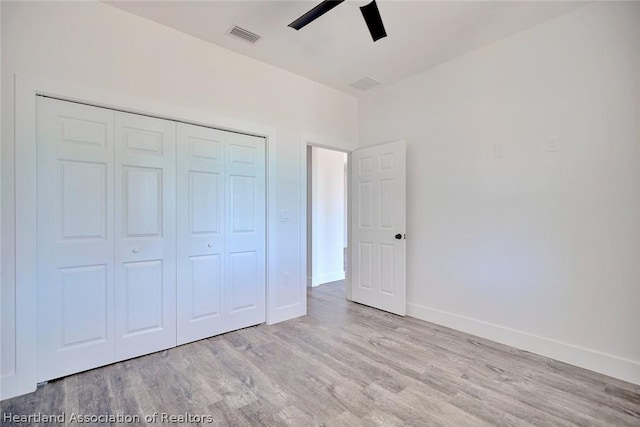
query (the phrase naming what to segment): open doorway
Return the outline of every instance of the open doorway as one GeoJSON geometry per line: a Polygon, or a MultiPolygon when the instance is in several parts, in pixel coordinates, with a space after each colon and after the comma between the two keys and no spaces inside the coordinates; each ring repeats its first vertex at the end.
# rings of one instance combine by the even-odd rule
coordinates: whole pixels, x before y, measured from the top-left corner
{"type": "Polygon", "coordinates": [[[348,196],[347,192],[348,170],[348,155],[344,152],[313,146],[307,146],[307,286],[311,288],[327,284],[344,289],[344,284],[347,268],[348,216],[348,196]]]}

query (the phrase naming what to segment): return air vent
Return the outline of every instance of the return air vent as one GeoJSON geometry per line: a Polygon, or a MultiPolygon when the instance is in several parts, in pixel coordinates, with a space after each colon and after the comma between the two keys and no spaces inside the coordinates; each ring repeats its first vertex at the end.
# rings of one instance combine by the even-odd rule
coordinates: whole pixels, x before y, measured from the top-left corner
{"type": "Polygon", "coordinates": [[[250,44],[254,44],[263,37],[236,25],[235,25],[226,33],[230,36],[238,39],[250,44]]]}
{"type": "Polygon", "coordinates": [[[365,91],[381,84],[382,83],[370,77],[365,77],[353,83],[349,86],[365,91]]]}

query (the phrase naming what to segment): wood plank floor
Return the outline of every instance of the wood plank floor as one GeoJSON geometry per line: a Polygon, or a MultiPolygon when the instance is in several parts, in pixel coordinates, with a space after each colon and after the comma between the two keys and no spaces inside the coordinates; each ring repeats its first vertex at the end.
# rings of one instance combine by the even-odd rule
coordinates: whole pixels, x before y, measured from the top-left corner
{"type": "MultiPolygon", "coordinates": [[[[640,426],[640,387],[599,374],[416,319],[399,317],[346,301],[342,281],[309,290],[309,315],[273,326],[260,325],[49,382],[34,393],[1,402],[2,412],[16,415],[65,413],[68,424],[72,414],[90,415],[111,414],[139,415],[141,420],[155,412],[178,416],[177,421],[198,421],[197,416],[204,415],[202,422],[179,422],[174,425],[294,425],[358,426],[362,425],[471,426],[493,425],[582,426],[640,426]]],[[[91,425],[117,425],[92,421],[91,425]]],[[[5,419],[2,425],[16,425],[5,419]]]]}

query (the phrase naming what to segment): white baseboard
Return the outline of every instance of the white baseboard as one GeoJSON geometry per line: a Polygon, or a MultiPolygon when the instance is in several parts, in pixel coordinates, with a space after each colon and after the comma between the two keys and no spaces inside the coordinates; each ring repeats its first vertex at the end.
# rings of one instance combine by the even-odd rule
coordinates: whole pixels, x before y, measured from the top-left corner
{"type": "Polygon", "coordinates": [[[640,362],[612,355],[528,333],[498,325],[411,303],[407,303],[407,315],[481,337],[517,348],[587,369],[629,382],[640,385],[640,362]]]}
{"type": "Polygon", "coordinates": [[[345,279],[345,271],[335,271],[333,272],[326,273],[314,275],[311,279],[311,286],[317,286],[323,284],[345,279]]]}

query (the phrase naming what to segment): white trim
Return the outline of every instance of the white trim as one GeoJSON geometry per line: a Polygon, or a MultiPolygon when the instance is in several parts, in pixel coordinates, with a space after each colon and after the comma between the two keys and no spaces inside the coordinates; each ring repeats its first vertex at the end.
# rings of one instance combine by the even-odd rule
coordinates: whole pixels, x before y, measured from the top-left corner
{"type": "Polygon", "coordinates": [[[345,269],[345,279],[346,297],[348,301],[353,301],[352,294],[352,264],[351,260],[352,236],[352,209],[351,205],[352,189],[352,152],[347,153],[347,181],[346,185],[347,199],[347,219],[346,217],[347,225],[347,249],[344,254],[346,258],[345,269]]]}
{"type": "Polygon", "coordinates": [[[640,385],[640,361],[634,361],[563,342],[471,318],[407,302],[407,315],[481,337],[547,357],[640,385]]]}
{"type": "Polygon", "coordinates": [[[274,127],[256,124],[185,107],[163,104],[135,96],[60,82],[15,75],[15,201],[16,223],[15,236],[16,306],[20,308],[16,312],[16,374],[3,377],[0,392],[0,400],[35,391],[37,370],[36,359],[37,330],[36,325],[36,258],[36,217],[35,157],[36,151],[36,96],[41,95],[139,114],[148,115],[199,125],[265,137],[267,158],[267,201],[266,320],[269,324],[299,315],[285,307],[275,307],[277,289],[274,285],[275,263],[276,200],[276,132],[274,127]]]}
{"type": "Polygon", "coordinates": [[[35,256],[36,252],[35,179],[35,123],[36,99],[31,83],[16,76],[14,80],[15,93],[14,104],[15,117],[14,151],[15,177],[15,271],[15,369],[13,375],[1,377],[0,399],[4,399],[36,390],[37,375],[36,346],[37,321],[36,312],[36,263],[35,256]],[[18,141],[25,141],[19,145],[18,141]]]}
{"type": "MultiPolygon", "coordinates": [[[[347,154],[355,150],[355,144],[350,144],[338,139],[306,132],[302,132],[301,137],[302,149],[303,147],[306,155],[306,147],[309,146],[347,153],[347,154]]],[[[306,163],[306,157],[305,158],[305,165],[306,163]]]]}
{"type": "Polygon", "coordinates": [[[299,303],[301,304],[301,312],[307,315],[307,292],[306,287],[310,285],[307,276],[308,257],[307,238],[307,156],[307,149],[305,144],[300,145],[300,161],[301,165],[300,172],[300,198],[299,202],[300,216],[300,226],[299,230],[300,236],[300,291],[299,303]]]}
{"type": "Polygon", "coordinates": [[[266,323],[270,325],[284,318],[276,315],[278,309],[276,306],[277,297],[276,288],[276,258],[275,254],[277,250],[276,240],[277,234],[277,217],[276,180],[277,176],[276,147],[277,149],[275,128],[271,132],[273,140],[268,142],[266,151],[267,163],[267,189],[266,187],[267,207],[266,211],[267,219],[266,241],[267,239],[266,262],[267,293],[266,296],[266,323]]]}

